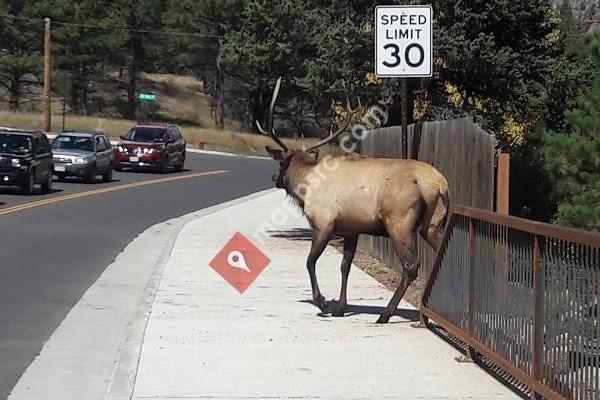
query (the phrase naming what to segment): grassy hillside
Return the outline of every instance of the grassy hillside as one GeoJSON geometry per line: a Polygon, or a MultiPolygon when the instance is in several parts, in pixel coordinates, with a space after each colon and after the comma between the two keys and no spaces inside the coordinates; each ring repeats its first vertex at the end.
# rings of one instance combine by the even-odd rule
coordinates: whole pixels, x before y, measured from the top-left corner
{"type": "MultiPolygon", "coordinates": [[[[158,97],[158,103],[150,105],[150,121],[159,122],[173,122],[182,128],[183,134],[193,147],[201,140],[205,141],[207,149],[225,151],[251,155],[266,155],[265,144],[274,144],[270,138],[260,135],[250,134],[242,131],[240,122],[225,117],[225,131],[215,130],[211,107],[212,97],[205,92],[204,83],[192,77],[167,74],[156,74],[140,73],[139,92],[155,93],[158,97]]],[[[64,124],[65,130],[76,129],[94,129],[101,130],[113,137],[117,137],[127,132],[136,122],[117,117],[119,104],[123,104],[125,92],[119,89],[119,78],[113,75],[110,80],[95,88],[90,100],[92,104],[105,104],[95,116],[84,116],[73,113],[68,104],[64,124]]],[[[0,126],[17,127],[27,129],[43,129],[44,124],[40,101],[25,102],[24,110],[17,112],[0,109],[0,126]]],[[[59,132],[63,130],[62,97],[54,94],[52,125],[52,131],[59,132]]],[[[315,139],[305,139],[299,140],[285,139],[291,148],[297,148],[314,143],[315,139]]],[[[33,92],[31,98],[40,98],[39,93],[33,92]]],[[[331,146],[327,152],[337,152],[331,146]]]]}
{"type": "MultiPolygon", "coordinates": [[[[206,141],[206,149],[225,151],[251,155],[267,155],[263,147],[267,144],[273,144],[271,139],[262,135],[234,132],[229,130],[219,131],[212,128],[205,128],[198,126],[181,126],[184,136],[191,145],[196,145],[199,140],[206,141]]],[[[130,120],[66,115],[65,129],[97,129],[102,130],[113,137],[117,137],[127,132],[136,122],[130,120]]],[[[26,129],[43,129],[43,114],[39,112],[22,112],[0,111],[0,126],[18,127],[26,129]]],[[[53,131],[57,132],[62,130],[62,114],[53,114],[53,131]]],[[[286,140],[290,147],[300,148],[304,144],[314,143],[313,140],[296,141],[292,140],[286,140]]]]}
{"type": "MultiPolygon", "coordinates": [[[[141,72],[139,76],[137,93],[152,93],[157,95],[158,102],[151,104],[138,104],[138,119],[145,119],[191,125],[209,128],[215,127],[213,115],[214,109],[214,102],[212,96],[208,93],[203,82],[193,77],[170,74],[153,74],[141,72]],[[148,113],[144,112],[146,105],[148,113]]],[[[90,87],[87,97],[87,114],[101,117],[117,119],[122,116],[127,108],[127,82],[115,72],[102,77],[90,87]]],[[[70,88],[58,71],[53,82],[55,89],[53,93],[53,107],[55,112],[62,112],[63,104],[65,98],[67,113],[77,114],[75,105],[71,103],[70,88]]],[[[42,89],[40,85],[32,84],[27,87],[22,97],[19,111],[36,112],[42,112],[42,89]]],[[[230,130],[239,131],[243,124],[238,121],[228,118],[226,106],[225,127],[230,130]]],[[[8,109],[8,94],[5,88],[0,84],[0,108],[8,109]]],[[[85,114],[81,103],[79,114],[85,114]]],[[[33,75],[30,80],[35,81],[33,75]]]]}

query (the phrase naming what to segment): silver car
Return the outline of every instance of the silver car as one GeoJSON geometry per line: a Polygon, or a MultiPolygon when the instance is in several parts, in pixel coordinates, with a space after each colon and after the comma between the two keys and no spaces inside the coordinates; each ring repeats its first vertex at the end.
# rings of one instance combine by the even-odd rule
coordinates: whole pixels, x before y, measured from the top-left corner
{"type": "Polygon", "coordinates": [[[57,136],[52,143],[52,148],[54,167],[54,173],[59,180],[63,180],[67,177],[80,177],[90,183],[94,181],[98,175],[102,175],[103,180],[106,182],[112,181],[113,170],[115,161],[115,154],[108,138],[101,132],[65,132],[57,136]]]}

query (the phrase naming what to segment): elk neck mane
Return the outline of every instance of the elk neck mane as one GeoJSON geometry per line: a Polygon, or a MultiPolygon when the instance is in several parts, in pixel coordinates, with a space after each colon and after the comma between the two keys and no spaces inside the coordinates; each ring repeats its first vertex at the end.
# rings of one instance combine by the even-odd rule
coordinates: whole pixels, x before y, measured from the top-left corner
{"type": "Polygon", "coordinates": [[[304,202],[302,196],[295,190],[302,184],[307,184],[307,177],[312,173],[314,169],[319,163],[315,158],[302,151],[294,151],[289,160],[289,164],[285,171],[286,175],[286,185],[285,189],[292,203],[298,206],[303,212],[304,202]]]}

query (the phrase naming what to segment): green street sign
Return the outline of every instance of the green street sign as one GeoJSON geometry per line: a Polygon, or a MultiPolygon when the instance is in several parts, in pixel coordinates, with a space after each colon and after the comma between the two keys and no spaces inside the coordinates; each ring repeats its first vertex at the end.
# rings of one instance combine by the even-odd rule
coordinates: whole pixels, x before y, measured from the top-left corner
{"type": "Polygon", "coordinates": [[[152,102],[156,102],[157,100],[157,95],[148,93],[139,93],[138,95],[138,99],[141,101],[152,102]]]}

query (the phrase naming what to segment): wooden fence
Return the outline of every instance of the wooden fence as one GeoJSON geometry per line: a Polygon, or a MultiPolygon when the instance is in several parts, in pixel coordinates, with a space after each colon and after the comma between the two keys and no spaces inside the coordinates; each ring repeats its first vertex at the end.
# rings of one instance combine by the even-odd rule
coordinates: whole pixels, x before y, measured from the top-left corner
{"type": "MultiPolygon", "coordinates": [[[[466,118],[452,120],[428,122],[409,126],[408,139],[408,157],[432,164],[448,179],[452,204],[493,211],[494,201],[494,163],[495,149],[493,137],[466,118]]],[[[390,127],[370,131],[359,145],[359,152],[364,155],[375,157],[400,158],[402,149],[401,136],[401,127],[390,127]]],[[[389,239],[362,235],[359,241],[359,246],[394,269],[401,271],[401,263],[395,254],[389,239]]],[[[428,276],[433,263],[434,253],[427,244],[419,237],[419,252],[422,271],[421,275],[428,276]]]]}

